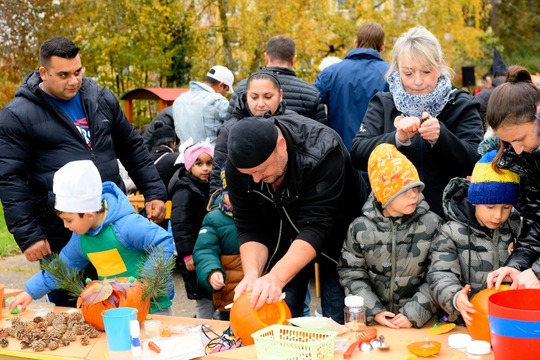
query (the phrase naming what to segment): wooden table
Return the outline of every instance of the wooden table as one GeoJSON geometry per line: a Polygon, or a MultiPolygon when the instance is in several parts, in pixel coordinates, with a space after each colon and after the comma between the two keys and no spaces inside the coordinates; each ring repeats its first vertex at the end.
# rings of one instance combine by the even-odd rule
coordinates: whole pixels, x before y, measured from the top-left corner
{"type": "MultiPolygon", "coordinates": [[[[132,359],[131,350],[119,352],[109,352],[106,336],[104,332],[100,332],[99,338],[91,339],[89,346],[82,346],[78,340],[65,347],[60,347],[56,350],[52,351],[48,350],[41,352],[36,352],[31,349],[20,350],[20,341],[13,338],[9,337],[9,347],[5,348],[0,348],[0,359],[12,359],[23,358],[27,359],[54,360],[82,359],[93,360],[113,360],[132,359]]],[[[160,320],[163,328],[169,325],[192,325],[205,324],[210,326],[215,332],[219,333],[228,328],[229,323],[224,321],[211,320],[157,315],[151,315],[151,319],[160,320]]],[[[33,319],[33,312],[27,310],[21,315],[24,322],[33,319]]],[[[2,317],[1,327],[10,327],[10,316],[2,317]]],[[[54,312],[66,311],[70,308],[57,307],[54,312]]],[[[141,331],[141,338],[144,342],[144,328],[141,331]]],[[[6,309],[3,310],[5,315],[6,309]]]]}
{"type": "MultiPolygon", "coordinates": [[[[81,346],[78,340],[66,347],[61,347],[54,351],[47,350],[42,352],[35,352],[31,349],[20,350],[20,341],[9,337],[10,345],[6,348],[0,348],[0,359],[14,359],[18,358],[52,360],[82,359],[93,360],[113,360],[132,359],[130,350],[122,352],[109,352],[105,333],[101,332],[99,337],[91,340],[89,346],[81,346]]],[[[459,333],[468,333],[465,327],[457,327],[448,333],[440,335],[428,335],[427,330],[433,324],[429,324],[424,329],[402,329],[396,330],[380,326],[376,326],[379,334],[384,334],[386,344],[391,347],[389,351],[382,351],[374,350],[367,352],[358,351],[353,354],[352,359],[404,359],[409,353],[406,347],[410,343],[424,340],[428,337],[432,340],[440,342],[442,346],[439,355],[432,359],[466,359],[465,353],[450,357],[447,339],[449,335],[459,333]]],[[[187,325],[206,324],[219,334],[229,326],[229,322],[221,321],[169,316],[151,315],[152,319],[161,320],[163,328],[169,325],[187,325]]],[[[205,356],[201,359],[215,360],[250,359],[257,359],[255,346],[252,345],[205,356]]],[[[28,310],[21,315],[24,322],[33,319],[33,313],[28,310]]],[[[9,316],[2,319],[1,327],[10,327],[9,316]]],[[[347,338],[350,342],[354,341],[354,334],[346,333],[339,336],[347,338]]],[[[343,360],[343,353],[335,353],[334,360],[343,360]]],[[[55,311],[66,311],[70,308],[57,307],[55,311]]],[[[144,329],[141,329],[141,338],[144,342],[144,329]]]]}
{"type": "MultiPolygon", "coordinates": [[[[448,333],[439,335],[428,335],[427,330],[434,324],[430,324],[421,329],[402,329],[396,330],[381,326],[376,326],[379,335],[382,334],[385,336],[385,342],[391,349],[387,351],[373,350],[366,352],[356,351],[350,359],[368,359],[372,360],[385,359],[403,360],[406,356],[410,354],[406,347],[410,343],[418,341],[424,341],[427,337],[431,340],[440,342],[442,346],[439,355],[428,358],[433,360],[440,359],[467,359],[465,353],[449,353],[447,337],[452,334],[463,333],[467,333],[466,327],[458,326],[448,333]]],[[[252,345],[215,354],[207,355],[204,359],[221,360],[231,360],[235,359],[252,360],[258,359],[256,353],[255,346],[252,345]]],[[[354,341],[354,334],[348,333],[339,335],[339,337],[347,337],[350,342],[354,341]]],[[[335,353],[333,360],[343,360],[343,353],[335,353]]],[[[420,360],[424,358],[419,357],[420,360]]]]}

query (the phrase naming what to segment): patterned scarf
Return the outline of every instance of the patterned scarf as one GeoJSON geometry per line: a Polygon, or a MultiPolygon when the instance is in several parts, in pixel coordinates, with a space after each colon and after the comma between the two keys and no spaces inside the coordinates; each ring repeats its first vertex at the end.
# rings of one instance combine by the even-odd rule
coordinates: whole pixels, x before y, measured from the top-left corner
{"type": "Polygon", "coordinates": [[[412,95],[405,91],[397,70],[389,76],[388,80],[390,93],[392,94],[396,108],[403,114],[406,116],[412,116],[421,117],[422,113],[425,112],[429,113],[432,117],[437,117],[445,106],[447,104],[452,87],[450,79],[445,75],[441,75],[434,90],[430,93],[425,95],[412,95]]]}

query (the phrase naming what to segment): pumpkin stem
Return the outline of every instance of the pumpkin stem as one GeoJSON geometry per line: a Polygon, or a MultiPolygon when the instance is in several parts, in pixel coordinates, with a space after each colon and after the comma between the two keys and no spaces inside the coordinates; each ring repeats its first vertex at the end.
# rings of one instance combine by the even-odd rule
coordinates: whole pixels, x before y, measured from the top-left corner
{"type": "Polygon", "coordinates": [[[55,277],[55,284],[59,289],[66,290],[70,296],[76,299],[84,289],[83,272],[73,268],[69,268],[64,261],[60,258],[58,254],[54,253],[42,259],[41,265],[42,269],[46,271],[55,277]]]}

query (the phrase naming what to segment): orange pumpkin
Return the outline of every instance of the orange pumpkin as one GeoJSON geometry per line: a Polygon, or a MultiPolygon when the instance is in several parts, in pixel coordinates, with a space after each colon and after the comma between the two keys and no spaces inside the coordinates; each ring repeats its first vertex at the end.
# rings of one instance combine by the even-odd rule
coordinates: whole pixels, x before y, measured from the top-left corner
{"type": "Polygon", "coordinates": [[[242,345],[253,345],[254,341],[251,335],[255,332],[268,326],[276,324],[288,324],[287,319],[292,318],[291,313],[289,308],[284,300],[280,300],[279,302],[270,304],[265,304],[261,309],[257,310],[253,309],[250,304],[251,298],[251,292],[246,292],[239,296],[234,302],[230,314],[230,322],[234,335],[242,339],[242,345]]]}
{"type": "Polygon", "coordinates": [[[480,290],[470,301],[476,312],[469,315],[472,317],[471,325],[467,327],[469,333],[474,340],[481,340],[491,342],[488,314],[488,300],[491,295],[496,293],[499,291],[505,291],[510,289],[510,285],[501,285],[497,291],[495,288],[480,290]]]}
{"type": "Polygon", "coordinates": [[[104,323],[101,315],[104,310],[121,307],[132,307],[138,309],[137,319],[141,323],[144,321],[150,310],[150,299],[142,300],[143,287],[142,283],[137,280],[130,282],[129,278],[118,278],[113,280],[106,279],[102,281],[96,280],[89,282],[79,297],[77,303],[77,307],[80,307],[85,321],[99,330],[104,330],[104,323]]]}

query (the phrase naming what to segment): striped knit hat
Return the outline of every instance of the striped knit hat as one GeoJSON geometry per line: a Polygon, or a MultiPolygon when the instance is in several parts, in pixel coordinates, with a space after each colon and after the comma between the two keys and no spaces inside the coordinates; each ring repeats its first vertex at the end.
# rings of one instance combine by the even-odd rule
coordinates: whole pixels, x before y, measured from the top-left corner
{"type": "Polygon", "coordinates": [[[401,194],[414,187],[420,187],[421,192],[424,187],[424,183],[420,181],[417,170],[410,160],[404,155],[392,144],[385,143],[377,146],[372,152],[368,160],[368,174],[373,194],[377,201],[381,203],[383,209],[387,207],[389,203],[401,194]]]}
{"type": "Polygon", "coordinates": [[[491,150],[483,155],[474,168],[472,174],[468,191],[468,199],[471,204],[514,204],[518,201],[520,179],[518,174],[505,169],[500,169],[500,174],[493,169],[492,162],[498,150],[491,150]]]}

